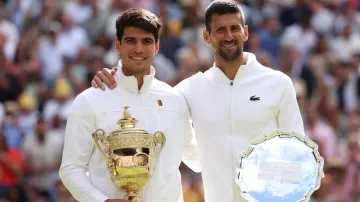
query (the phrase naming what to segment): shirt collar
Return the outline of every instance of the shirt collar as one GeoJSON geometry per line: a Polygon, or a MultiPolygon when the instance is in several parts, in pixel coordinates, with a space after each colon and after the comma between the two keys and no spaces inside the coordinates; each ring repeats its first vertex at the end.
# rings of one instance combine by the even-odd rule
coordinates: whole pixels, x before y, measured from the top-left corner
{"type": "MultiPolygon", "coordinates": [[[[215,65],[215,62],[212,67],[207,71],[205,72],[205,76],[211,80],[212,80],[220,84],[230,85],[230,80],[223,72],[220,68],[215,65]]],[[[253,65],[253,64],[256,60],[256,56],[253,54],[248,52],[244,52],[244,54],[247,54],[247,60],[246,64],[240,66],[237,72],[234,80],[238,80],[245,71],[249,69],[249,67],[253,65]]]]}
{"type": "Polygon", "coordinates": [[[122,66],[122,62],[121,59],[118,63],[117,68],[118,66],[118,70],[115,75],[115,80],[119,85],[120,87],[125,89],[126,90],[134,93],[143,92],[147,92],[155,76],[155,70],[153,66],[151,66],[151,72],[149,75],[145,75],[143,79],[143,84],[140,90],[138,89],[138,85],[137,78],[134,76],[125,76],[123,72],[122,66]]]}

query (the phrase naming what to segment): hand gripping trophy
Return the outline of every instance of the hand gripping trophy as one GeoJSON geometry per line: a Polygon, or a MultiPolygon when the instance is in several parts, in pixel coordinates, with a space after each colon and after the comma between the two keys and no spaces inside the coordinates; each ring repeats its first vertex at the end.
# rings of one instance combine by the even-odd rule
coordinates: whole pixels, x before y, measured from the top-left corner
{"type": "Polygon", "coordinates": [[[117,122],[121,129],[113,131],[106,137],[106,132],[102,129],[97,129],[92,135],[94,141],[97,148],[103,155],[106,160],[109,173],[110,173],[111,179],[115,186],[127,192],[126,199],[136,202],[138,201],[139,193],[148,182],[152,175],[155,159],[164,147],[166,140],[165,136],[162,132],[158,131],[152,135],[143,129],[135,128],[137,121],[135,118],[131,117],[128,106],[126,106],[124,112],[124,117],[117,122]]]}

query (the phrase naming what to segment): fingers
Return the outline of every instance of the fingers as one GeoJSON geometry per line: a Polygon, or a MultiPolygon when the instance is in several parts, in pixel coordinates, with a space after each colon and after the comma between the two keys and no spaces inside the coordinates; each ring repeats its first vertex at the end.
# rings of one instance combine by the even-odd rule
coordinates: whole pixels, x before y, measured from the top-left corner
{"type": "Polygon", "coordinates": [[[111,70],[111,74],[114,75],[116,74],[114,73],[116,73],[118,68],[116,67],[115,67],[111,70]]]}
{"type": "Polygon", "coordinates": [[[91,83],[93,87],[98,88],[99,88],[104,91],[105,89],[105,88],[102,81],[97,75],[97,73],[91,83]]]}
{"type": "Polygon", "coordinates": [[[105,76],[108,81],[109,79],[109,83],[107,83],[105,79],[104,80],[102,76],[101,78],[106,85],[111,89],[115,88],[116,86],[116,82],[114,78],[115,78],[112,72],[113,71],[105,68],[103,69],[101,70],[103,71],[101,71],[104,76],[105,76]]]}
{"type": "Polygon", "coordinates": [[[99,88],[99,87],[93,79],[91,82],[91,86],[95,88],[99,88]]]}
{"type": "Polygon", "coordinates": [[[94,78],[96,77],[99,78],[94,81],[96,82],[98,86],[105,85],[109,87],[110,89],[114,88],[112,86],[112,84],[109,78],[108,74],[105,73],[106,70],[102,70],[97,72],[95,77],[94,78]]]}

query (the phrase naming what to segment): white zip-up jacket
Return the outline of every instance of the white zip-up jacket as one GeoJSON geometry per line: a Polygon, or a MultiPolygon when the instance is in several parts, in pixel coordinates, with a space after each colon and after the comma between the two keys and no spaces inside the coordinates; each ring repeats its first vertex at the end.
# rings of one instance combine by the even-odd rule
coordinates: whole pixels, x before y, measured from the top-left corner
{"type": "Polygon", "coordinates": [[[100,151],[95,147],[91,134],[98,128],[104,129],[108,135],[113,131],[119,129],[117,121],[123,117],[123,107],[128,105],[132,116],[138,120],[136,127],[144,129],[153,134],[157,131],[162,131],[166,137],[166,144],[155,162],[153,175],[149,183],[142,192],[140,200],[144,202],[183,202],[180,173],[178,169],[182,160],[195,171],[200,171],[193,132],[189,117],[189,111],[185,100],[181,94],[166,84],[154,78],[155,71],[152,67],[152,74],[144,76],[144,83],[139,92],[137,81],[134,76],[127,77],[119,70],[115,76],[118,86],[113,90],[102,91],[98,89],[89,88],[77,96],[72,106],[66,127],[65,142],[60,173],[61,180],[75,198],[82,202],[102,202],[108,199],[121,199],[125,197],[125,192],[117,189],[112,182],[108,172],[106,162],[100,151]]]}
{"type": "Polygon", "coordinates": [[[240,190],[235,181],[236,174],[235,170],[239,157],[250,145],[250,140],[266,133],[277,129],[297,131],[304,134],[303,124],[291,79],[281,72],[262,66],[256,59],[255,55],[248,53],[244,53],[248,55],[247,64],[240,67],[233,82],[217,67],[214,66],[204,73],[199,73],[179,83],[176,87],[185,97],[190,109],[191,115],[193,121],[202,170],[203,182],[206,202],[236,202],[245,201],[240,195],[240,190]]]}

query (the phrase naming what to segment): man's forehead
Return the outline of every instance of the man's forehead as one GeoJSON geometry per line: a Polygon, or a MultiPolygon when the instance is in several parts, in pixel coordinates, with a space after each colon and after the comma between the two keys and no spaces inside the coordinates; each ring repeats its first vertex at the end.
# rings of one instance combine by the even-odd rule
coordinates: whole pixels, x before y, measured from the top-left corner
{"type": "Polygon", "coordinates": [[[125,27],[124,29],[123,38],[129,38],[127,37],[134,38],[150,38],[154,40],[156,40],[155,39],[154,35],[150,32],[148,32],[140,28],[134,27],[125,27]]]}
{"type": "Polygon", "coordinates": [[[230,13],[228,14],[216,14],[212,15],[211,20],[211,25],[214,26],[218,27],[222,26],[226,26],[237,25],[241,24],[241,15],[237,13],[230,13]]]}

